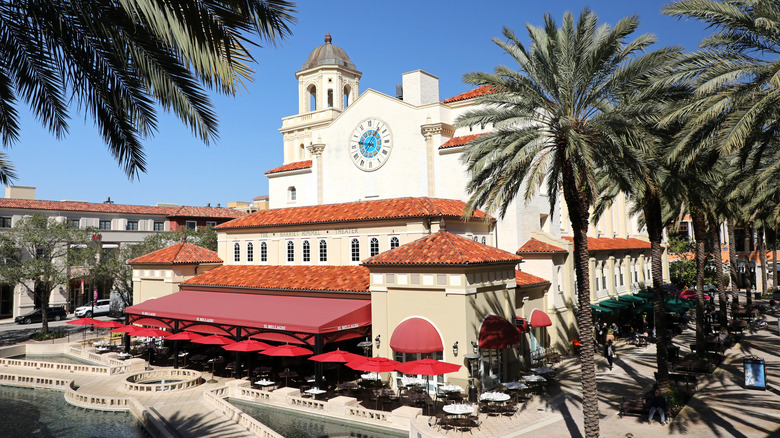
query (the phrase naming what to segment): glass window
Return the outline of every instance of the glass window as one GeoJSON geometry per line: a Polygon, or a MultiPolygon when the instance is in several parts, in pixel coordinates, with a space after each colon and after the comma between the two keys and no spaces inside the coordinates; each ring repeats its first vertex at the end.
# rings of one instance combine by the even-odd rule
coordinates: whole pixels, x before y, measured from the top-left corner
{"type": "Polygon", "coordinates": [[[390,249],[392,249],[397,248],[400,244],[399,238],[397,237],[391,237],[390,242],[390,249]]]}
{"type": "Polygon", "coordinates": [[[234,243],[234,262],[240,262],[240,244],[238,243],[234,243]]]}
{"type": "Polygon", "coordinates": [[[360,254],[359,241],[356,237],[351,240],[351,261],[355,262],[360,260],[360,254]]]}
{"type": "Polygon", "coordinates": [[[0,228],[11,228],[11,224],[12,220],[11,217],[0,217],[0,228]]]}
{"type": "Polygon", "coordinates": [[[370,241],[370,256],[374,256],[378,254],[379,252],[379,240],[376,238],[372,238],[370,241]]]}
{"type": "Polygon", "coordinates": [[[164,231],[164,222],[154,222],[153,226],[153,230],[156,231],[160,232],[164,231]]]}
{"type": "Polygon", "coordinates": [[[294,245],[292,241],[288,241],[287,244],[287,261],[290,262],[294,262],[294,245]]]}
{"type": "Polygon", "coordinates": [[[487,244],[487,241],[485,236],[484,235],[481,239],[481,243],[483,244],[487,244]]]}
{"type": "Polygon", "coordinates": [[[215,221],[207,221],[205,222],[207,227],[215,228],[217,226],[217,222],[215,221]]]}
{"type": "Polygon", "coordinates": [[[289,187],[288,190],[288,201],[292,202],[296,201],[297,196],[297,192],[295,187],[289,187]]]}
{"type": "Polygon", "coordinates": [[[326,240],[320,240],[319,245],[319,261],[322,262],[327,262],[327,244],[326,240]]]}
{"type": "Polygon", "coordinates": [[[310,245],[309,241],[304,241],[303,244],[302,254],[303,258],[303,262],[310,262],[311,256],[310,245]]]}
{"type": "Polygon", "coordinates": [[[186,229],[194,230],[197,229],[197,222],[195,221],[186,221],[185,225],[186,229]]]}
{"type": "Polygon", "coordinates": [[[254,256],[253,251],[254,253],[253,244],[252,242],[248,242],[247,245],[247,252],[246,259],[247,257],[247,262],[253,262],[254,256]]]}
{"type": "Polygon", "coordinates": [[[80,220],[78,219],[68,219],[68,225],[69,227],[78,229],[80,225],[80,220]]]}
{"type": "Polygon", "coordinates": [[[267,244],[266,242],[262,242],[260,246],[260,261],[263,262],[267,262],[267,244]]]}
{"type": "Polygon", "coordinates": [[[137,231],[138,229],[138,221],[128,221],[126,226],[126,230],[131,231],[137,231]]]}

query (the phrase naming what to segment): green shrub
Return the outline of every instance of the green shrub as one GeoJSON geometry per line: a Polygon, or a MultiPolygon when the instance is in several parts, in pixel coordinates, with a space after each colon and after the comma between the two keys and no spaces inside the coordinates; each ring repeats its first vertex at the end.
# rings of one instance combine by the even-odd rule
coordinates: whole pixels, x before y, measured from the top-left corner
{"type": "Polygon", "coordinates": [[[66,336],[66,333],[62,330],[53,330],[46,333],[38,332],[31,334],[31,339],[38,341],[42,341],[62,338],[66,336]]]}

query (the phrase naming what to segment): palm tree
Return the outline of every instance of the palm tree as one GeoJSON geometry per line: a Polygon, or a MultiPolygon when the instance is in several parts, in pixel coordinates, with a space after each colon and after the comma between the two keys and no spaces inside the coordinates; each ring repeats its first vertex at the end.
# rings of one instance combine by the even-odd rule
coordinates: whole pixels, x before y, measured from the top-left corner
{"type": "MultiPolygon", "coordinates": [[[[252,37],[273,43],[290,35],[289,23],[295,22],[293,4],[285,0],[171,0],[163,2],[150,0],[122,0],[110,2],[56,1],[0,1],[0,142],[7,147],[18,140],[20,132],[18,106],[25,103],[46,128],[59,139],[67,134],[71,102],[92,119],[111,153],[131,179],[145,170],[145,158],[141,141],[157,130],[157,106],[173,113],[206,143],[217,137],[217,117],[205,90],[233,95],[253,73],[248,64],[254,60],[247,47],[258,44],[252,37]]],[[[15,176],[5,155],[0,154],[0,182],[7,182],[15,176]]]]}
{"type": "MultiPolygon", "coordinates": [[[[468,205],[470,211],[480,207],[503,216],[511,203],[521,193],[526,200],[532,198],[542,185],[546,186],[552,212],[557,204],[558,192],[562,190],[574,237],[574,261],[578,292],[578,327],[581,339],[590,339],[593,332],[589,281],[587,236],[590,208],[598,195],[598,174],[616,162],[632,164],[641,162],[632,149],[625,146],[625,138],[631,138],[632,119],[626,117],[615,104],[620,95],[636,89],[636,80],[663,65],[671,55],[670,50],[661,50],[640,56],[636,55],[654,42],[653,36],[643,35],[632,41],[626,41],[639,25],[636,16],[621,19],[614,27],[599,25],[596,14],[585,8],[576,21],[572,13],[566,13],[560,29],[550,15],[544,15],[545,27],[527,26],[531,45],[527,47],[506,27],[503,32],[505,40],[493,39],[518,65],[518,71],[501,65],[493,73],[479,72],[465,74],[464,81],[471,84],[491,87],[492,93],[479,97],[480,108],[464,114],[457,122],[458,126],[489,125],[496,131],[476,138],[468,146],[462,158],[472,176],[467,188],[471,195],[468,205]]],[[[598,397],[595,375],[594,349],[580,348],[585,436],[599,436],[598,397]]],[[[614,172],[629,170],[623,165],[614,172]]]]}

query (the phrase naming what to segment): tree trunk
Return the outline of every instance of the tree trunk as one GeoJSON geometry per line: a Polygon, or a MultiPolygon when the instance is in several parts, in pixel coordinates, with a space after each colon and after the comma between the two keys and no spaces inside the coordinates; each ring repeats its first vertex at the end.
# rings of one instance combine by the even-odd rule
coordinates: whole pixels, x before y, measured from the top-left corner
{"type": "Polygon", "coordinates": [[[774,229],[774,241],[772,247],[772,264],[773,284],[772,288],[777,290],[778,286],[777,262],[777,238],[778,238],[776,229],[774,229]]]}
{"type": "Polygon", "coordinates": [[[730,217],[727,220],[727,227],[729,246],[729,269],[731,280],[732,299],[738,301],[738,291],[739,289],[736,266],[737,258],[736,247],[735,228],[734,219],[730,217]]]}
{"type": "Polygon", "coordinates": [[[763,226],[757,230],[757,243],[759,256],[761,263],[761,269],[760,271],[762,288],[762,292],[766,292],[768,287],[767,283],[768,279],[767,274],[767,263],[768,265],[766,254],[764,238],[765,231],[763,226]]]}
{"type": "Polygon", "coordinates": [[[660,196],[656,189],[646,195],[646,201],[643,207],[646,224],[651,245],[651,255],[653,290],[654,295],[653,306],[657,340],[657,352],[656,356],[657,374],[657,383],[663,394],[668,393],[670,388],[668,362],[668,351],[666,347],[669,342],[666,319],[665,302],[666,295],[663,288],[662,255],[661,241],[662,237],[662,224],[660,196]]]}
{"type": "Polygon", "coordinates": [[[727,323],[727,301],[724,281],[723,268],[723,262],[721,252],[721,244],[719,232],[719,227],[720,223],[714,215],[710,215],[709,218],[710,234],[715,248],[714,253],[717,271],[717,276],[719,311],[719,321],[722,327],[726,327],[727,323]]]}
{"type": "Polygon", "coordinates": [[[39,296],[41,304],[42,327],[41,331],[44,335],[49,332],[48,317],[47,309],[48,309],[50,298],[52,288],[48,282],[43,285],[39,296]]]}
{"type": "Polygon", "coordinates": [[[595,371],[595,351],[591,347],[593,332],[593,321],[590,307],[591,299],[589,280],[589,255],[587,241],[587,232],[589,223],[589,205],[588,192],[577,183],[571,163],[567,159],[563,166],[563,190],[568,209],[574,237],[574,262],[577,281],[578,304],[579,308],[577,318],[579,331],[579,335],[582,345],[579,352],[581,361],[581,378],[583,398],[582,406],[584,421],[584,431],[587,438],[599,438],[599,417],[598,394],[595,371]]]}
{"type": "Polygon", "coordinates": [[[752,305],[752,298],[751,294],[752,284],[753,280],[750,268],[750,257],[753,250],[751,243],[752,232],[752,228],[750,224],[746,222],[745,241],[745,254],[746,272],[748,279],[746,286],[745,284],[746,292],[746,305],[749,309],[752,305]]]}
{"type": "Polygon", "coordinates": [[[697,272],[696,299],[696,350],[699,355],[703,354],[705,345],[704,338],[704,296],[703,292],[704,282],[704,273],[706,253],[706,223],[705,216],[699,208],[691,206],[691,214],[693,225],[695,242],[695,256],[697,272]]]}

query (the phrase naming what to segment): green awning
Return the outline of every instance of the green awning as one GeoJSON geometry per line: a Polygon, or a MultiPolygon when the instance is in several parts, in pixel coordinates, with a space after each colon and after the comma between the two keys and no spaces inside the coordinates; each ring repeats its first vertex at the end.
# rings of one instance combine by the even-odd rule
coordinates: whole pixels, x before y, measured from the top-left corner
{"type": "Polygon", "coordinates": [[[668,297],[665,302],[666,306],[673,305],[688,309],[694,306],[694,300],[687,300],[675,297],[668,297]]]}
{"type": "Polygon", "coordinates": [[[593,312],[595,312],[603,314],[612,314],[615,312],[611,309],[607,308],[592,304],[591,303],[591,308],[593,312]]]}
{"type": "Polygon", "coordinates": [[[598,303],[599,306],[605,307],[613,309],[626,309],[632,307],[632,305],[628,303],[619,301],[614,299],[608,299],[598,303]]]}
{"type": "Polygon", "coordinates": [[[647,302],[649,300],[644,298],[632,295],[623,295],[618,297],[618,300],[630,303],[638,304],[642,304],[647,302]]]}
{"type": "Polygon", "coordinates": [[[654,294],[652,292],[648,291],[640,291],[635,294],[635,296],[642,297],[640,298],[653,299],[654,298],[654,294]]]}
{"type": "Polygon", "coordinates": [[[647,302],[639,305],[634,309],[635,313],[648,313],[653,311],[653,303],[651,302],[647,302]]]}

